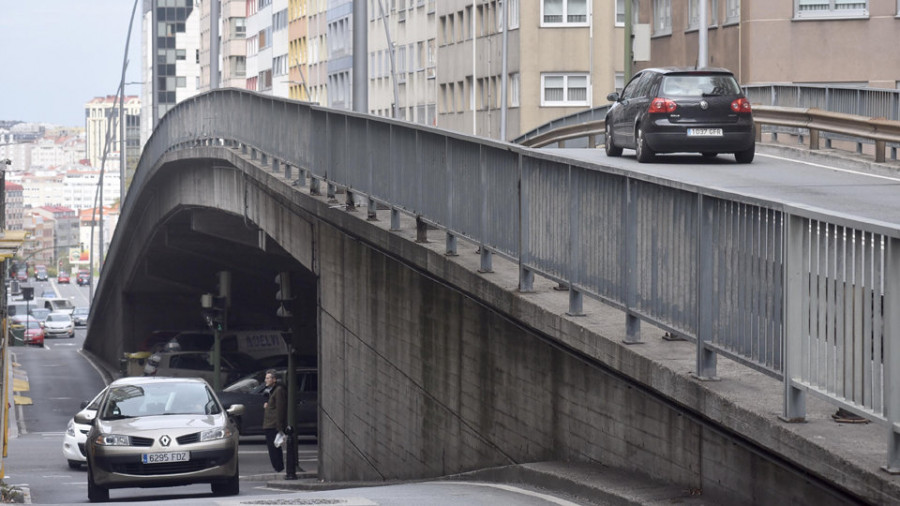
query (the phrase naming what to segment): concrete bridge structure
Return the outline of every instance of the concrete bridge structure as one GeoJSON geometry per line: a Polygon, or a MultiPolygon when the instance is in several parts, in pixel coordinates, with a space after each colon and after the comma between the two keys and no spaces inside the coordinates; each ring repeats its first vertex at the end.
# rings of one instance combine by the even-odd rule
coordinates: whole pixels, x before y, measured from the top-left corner
{"type": "MultiPolygon", "coordinates": [[[[782,311],[782,294],[796,283],[780,275],[792,268],[780,254],[736,268],[707,262],[703,242],[760,241],[740,233],[709,236],[702,224],[720,202],[773,210],[763,222],[827,220],[821,213],[649,177],[634,177],[614,168],[448,132],[234,90],[222,90],[194,97],[168,114],[147,144],[96,289],[85,349],[113,365],[157,331],[202,327],[200,295],[214,291],[217,271],[232,272],[231,327],[286,329],[298,354],[315,357],[319,370],[319,478],[331,481],[371,481],[431,478],[487,468],[554,460],[583,462],[677,485],[719,504],[884,504],[900,502],[900,480],[892,471],[891,371],[880,371],[895,353],[886,337],[884,356],[876,357],[882,401],[809,395],[806,375],[785,387],[781,330],[796,323],[782,311]],[[732,269],[747,273],[730,278],[728,289],[748,295],[726,310],[706,287],[732,269]],[[292,317],[276,316],[275,277],[289,271],[294,299],[284,302],[292,317]],[[752,305],[754,315],[751,345],[726,335],[743,321],[735,314],[752,305]],[[870,415],[875,423],[839,425],[830,420],[838,405],[870,415]],[[742,288],[747,277],[775,287],[742,288]],[[597,189],[595,201],[574,189],[597,189]],[[677,226],[689,232],[677,239],[677,226]]],[[[888,245],[885,273],[896,273],[896,229],[879,221],[840,216],[839,223],[876,235],[888,245]]],[[[888,281],[883,293],[885,336],[897,337],[892,314],[896,281],[888,281]]],[[[762,237],[787,236],[785,250],[790,251],[790,230],[776,229],[762,237]]]]}

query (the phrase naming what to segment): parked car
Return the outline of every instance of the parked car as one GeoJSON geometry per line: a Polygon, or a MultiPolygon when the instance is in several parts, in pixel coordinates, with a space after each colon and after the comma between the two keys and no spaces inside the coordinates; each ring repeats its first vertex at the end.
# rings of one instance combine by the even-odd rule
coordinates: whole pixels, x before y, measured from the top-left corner
{"type": "Polygon", "coordinates": [[[32,316],[16,316],[11,318],[11,322],[10,329],[14,336],[21,335],[23,343],[27,345],[44,346],[44,329],[38,320],[32,316]]]}
{"type": "Polygon", "coordinates": [[[75,326],[86,326],[89,316],[89,307],[82,306],[80,307],[76,307],[73,309],[72,316],[73,322],[75,326]]]}
{"type": "Polygon", "coordinates": [[[77,285],[81,286],[90,284],[90,272],[87,270],[79,270],[76,276],[76,281],[77,285]]]}
{"type": "MultiPolygon", "coordinates": [[[[220,337],[221,347],[222,352],[236,352],[243,353],[259,360],[275,356],[286,357],[288,350],[282,331],[268,329],[266,330],[240,330],[223,332],[220,337]]],[[[182,331],[173,336],[158,348],[164,351],[211,351],[214,343],[214,336],[212,332],[204,331],[182,331]]]]}
{"type": "MultiPolygon", "coordinates": [[[[265,369],[243,377],[226,386],[218,395],[221,402],[227,407],[234,404],[239,404],[245,406],[245,413],[235,420],[241,435],[258,435],[263,434],[262,424],[263,412],[262,405],[266,401],[265,390],[266,386],[264,381],[266,373],[265,369]]],[[[297,434],[302,435],[317,435],[318,395],[317,368],[308,367],[295,367],[297,434]]],[[[275,369],[279,384],[286,385],[285,379],[287,368],[275,369]]]]}
{"type": "Polygon", "coordinates": [[[59,337],[74,338],[74,323],[69,313],[63,312],[51,312],[47,317],[44,323],[44,329],[45,337],[59,337]]]}
{"type": "MultiPolygon", "coordinates": [[[[211,351],[193,351],[171,352],[160,351],[152,354],[145,362],[144,376],[197,377],[201,378],[214,385],[214,367],[211,351]]],[[[220,384],[225,385],[236,379],[259,369],[259,365],[253,358],[241,353],[232,353],[222,352],[221,356],[220,369],[220,384]]]]}
{"type": "Polygon", "coordinates": [[[239,435],[231,417],[243,415],[244,406],[234,405],[226,411],[205,381],[194,378],[167,378],[125,377],[111,383],[101,398],[94,418],[80,412],[74,418],[75,423],[91,425],[86,444],[88,498],[92,503],[109,501],[109,490],[115,488],[176,486],[208,482],[214,495],[238,495],[240,486],[238,462],[239,435]]]}
{"type": "Polygon", "coordinates": [[[19,269],[16,274],[16,279],[21,282],[27,282],[28,280],[27,270],[25,269],[19,269]]]}
{"type": "Polygon", "coordinates": [[[606,97],[613,103],[606,116],[606,152],[609,157],[621,156],[623,148],[635,150],[637,160],[642,163],[652,161],[656,153],[697,152],[710,158],[722,153],[734,153],[737,163],[751,163],[755,152],[755,134],[751,105],[731,72],[725,69],[650,68],[640,71],[630,80],[621,93],[611,93],[606,97]]]}
{"type": "MultiPolygon", "coordinates": [[[[74,415],[68,423],[66,431],[64,435],[62,452],[70,468],[76,469],[86,462],[85,450],[86,436],[91,427],[89,423],[76,423],[74,415]]],[[[92,420],[96,414],[100,399],[106,390],[105,388],[90,401],[81,402],[81,410],[75,415],[82,414],[82,420],[92,420]]]]}
{"type": "Polygon", "coordinates": [[[65,272],[59,272],[57,278],[57,283],[60,284],[69,284],[70,282],[70,278],[69,273],[65,272]]]}

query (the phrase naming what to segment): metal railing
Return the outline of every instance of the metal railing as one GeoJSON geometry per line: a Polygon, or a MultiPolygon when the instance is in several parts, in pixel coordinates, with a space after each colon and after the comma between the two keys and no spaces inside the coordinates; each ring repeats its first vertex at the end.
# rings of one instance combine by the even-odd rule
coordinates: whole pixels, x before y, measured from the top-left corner
{"type": "MultiPolygon", "coordinates": [[[[410,123],[327,108],[231,89],[204,93],[181,103],[164,117],[147,144],[121,215],[126,225],[135,212],[134,203],[163,153],[199,145],[221,145],[239,150],[293,179],[294,170],[300,170],[296,183],[346,188],[348,194],[368,199],[370,213],[379,205],[390,207],[395,230],[402,212],[445,232],[447,253],[455,252],[457,238],[480,245],[482,271],[490,271],[495,253],[518,263],[521,291],[531,291],[535,274],[569,287],[569,314],[582,314],[584,295],[624,310],[629,342],[639,342],[642,320],[696,343],[698,378],[714,378],[720,354],[784,381],[785,419],[804,419],[806,395],[812,394],[889,427],[886,469],[900,471],[900,224],[871,221],[777,201],[753,198],[702,187],[690,187],[561,157],[552,150],[536,150],[410,123]]],[[[112,249],[122,247],[114,235],[112,249]]]]}

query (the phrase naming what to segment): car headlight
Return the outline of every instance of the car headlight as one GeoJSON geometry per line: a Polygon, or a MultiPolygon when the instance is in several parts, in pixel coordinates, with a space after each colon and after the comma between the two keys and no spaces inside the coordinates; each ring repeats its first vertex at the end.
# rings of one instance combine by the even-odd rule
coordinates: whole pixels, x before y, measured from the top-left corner
{"type": "Polygon", "coordinates": [[[70,419],[67,425],[66,434],[67,435],[71,437],[75,437],[76,433],[74,422],[74,420],[70,419]]]}
{"type": "Polygon", "coordinates": [[[201,432],[200,437],[201,442],[207,441],[211,441],[221,439],[226,439],[232,437],[233,433],[231,429],[227,428],[214,428],[216,429],[211,429],[201,432]]]}
{"type": "Polygon", "coordinates": [[[94,438],[94,443],[101,446],[131,446],[131,437],[126,435],[106,434],[100,434],[94,438]]]}

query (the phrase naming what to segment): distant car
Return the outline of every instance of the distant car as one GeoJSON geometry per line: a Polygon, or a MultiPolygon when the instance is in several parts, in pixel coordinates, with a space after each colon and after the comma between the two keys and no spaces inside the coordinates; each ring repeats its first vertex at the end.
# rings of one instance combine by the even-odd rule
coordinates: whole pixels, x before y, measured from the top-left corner
{"type": "Polygon", "coordinates": [[[18,270],[16,275],[16,279],[21,282],[27,282],[28,280],[27,270],[23,269],[19,269],[21,270],[18,270]]]}
{"type": "Polygon", "coordinates": [[[63,312],[51,312],[47,317],[44,323],[44,329],[45,337],[57,337],[74,338],[74,323],[69,313],[63,312]]]}
{"type": "Polygon", "coordinates": [[[30,316],[17,316],[11,318],[11,324],[10,329],[15,337],[17,334],[22,336],[23,344],[43,347],[44,343],[44,329],[38,320],[30,316]]]}
{"type": "Polygon", "coordinates": [[[57,278],[57,283],[60,284],[69,284],[70,282],[70,278],[69,273],[65,272],[59,272],[57,278]]]}
{"type": "Polygon", "coordinates": [[[86,442],[88,500],[92,502],[105,502],[109,500],[109,490],[115,488],[176,486],[208,482],[214,495],[238,495],[240,487],[238,460],[239,435],[231,417],[243,415],[243,406],[233,405],[227,412],[205,381],[195,378],[168,378],[124,377],[111,383],[101,397],[95,417],[80,411],[74,418],[75,423],[91,426],[86,442]]]}
{"type": "Polygon", "coordinates": [[[39,296],[41,298],[56,298],[57,296],[56,292],[52,290],[43,290],[39,296]]]}
{"type": "Polygon", "coordinates": [[[46,270],[36,270],[35,273],[35,280],[38,281],[47,281],[48,279],[48,274],[46,270]]]}
{"type": "Polygon", "coordinates": [[[75,307],[72,314],[72,318],[75,326],[86,326],[88,321],[89,313],[89,307],[75,307]]]}
{"type": "Polygon", "coordinates": [[[77,285],[81,286],[90,284],[90,272],[87,270],[79,270],[76,276],[76,281],[77,285]]]}
{"type": "Polygon", "coordinates": [[[70,315],[74,309],[74,305],[71,300],[64,298],[59,298],[55,297],[49,298],[44,299],[44,307],[54,312],[64,312],[70,315]]]}
{"type": "MultiPolygon", "coordinates": [[[[242,404],[245,408],[245,413],[235,419],[241,435],[258,435],[263,434],[262,422],[263,412],[262,406],[266,399],[264,395],[266,370],[261,370],[241,378],[225,387],[218,395],[221,402],[227,407],[234,404],[242,404]]],[[[317,369],[308,367],[296,367],[295,372],[297,402],[296,406],[297,434],[304,435],[317,435],[318,400],[317,369]]],[[[286,368],[275,369],[278,380],[281,384],[285,385],[286,368]]]]}
{"type": "Polygon", "coordinates": [[[623,149],[635,149],[637,161],[642,163],[652,161],[657,153],[698,152],[709,159],[721,153],[733,153],[738,163],[752,163],[755,151],[755,133],[751,105],[731,72],[725,69],[651,68],[640,71],[630,80],[621,93],[611,93],[606,97],[613,103],[606,116],[606,154],[611,157],[621,156],[623,149]]]}
{"type": "MultiPolygon", "coordinates": [[[[86,436],[91,427],[90,424],[80,423],[76,423],[74,417],[68,423],[66,431],[64,435],[62,452],[67,461],[70,468],[76,469],[86,462],[85,449],[86,436]]],[[[82,420],[93,420],[100,400],[106,390],[105,388],[90,401],[82,403],[80,412],[78,413],[83,415],[82,420]]]]}
{"type": "MultiPolygon", "coordinates": [[[[144,367],[144,376],[198,377],[213,385],[215,376],[212,353],[208,351],[193,351],[171,352],[160,351],[152,354],[146,361],[144,367]]],[[[239,353],[223,353],[221,354],[220,371],[220,384],[225,385],[238,378],[260,369],[258,363],[250,356],[239,353]]]]}

